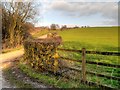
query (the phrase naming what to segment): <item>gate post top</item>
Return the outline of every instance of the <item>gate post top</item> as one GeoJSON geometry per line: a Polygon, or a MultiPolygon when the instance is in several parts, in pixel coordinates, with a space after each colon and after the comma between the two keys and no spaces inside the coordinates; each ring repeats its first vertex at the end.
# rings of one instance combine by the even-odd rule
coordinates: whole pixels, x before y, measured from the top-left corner
{"type": "Polygon", "coordinates": [[[82,50],[87,50],[84,48],[82,48],[82,50]]]}

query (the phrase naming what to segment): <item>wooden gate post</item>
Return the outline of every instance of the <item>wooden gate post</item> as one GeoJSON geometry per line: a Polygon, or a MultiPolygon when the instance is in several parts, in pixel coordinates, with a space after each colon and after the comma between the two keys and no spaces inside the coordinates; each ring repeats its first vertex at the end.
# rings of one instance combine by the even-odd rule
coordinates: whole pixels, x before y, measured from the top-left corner
{"type": "Polygon", "coordinates": [[[84,48],[82,48],[82,80],[84,84],[86,81],[86,58],[85,60],[86,54],[86,49],[84,48]]]}

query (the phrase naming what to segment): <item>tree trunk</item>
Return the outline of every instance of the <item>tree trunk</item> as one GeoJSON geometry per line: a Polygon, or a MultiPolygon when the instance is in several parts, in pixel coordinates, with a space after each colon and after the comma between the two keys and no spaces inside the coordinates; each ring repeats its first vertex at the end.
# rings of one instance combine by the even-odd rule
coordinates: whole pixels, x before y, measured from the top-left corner
{"type": "Polygon", "coordinates": [[[16,24],[16,20],[13,20],[13,23],[12,21],[9,28],[10,38],[10,46],[13,47],[14,47],[14,38],[15,40],[14,35],[16,24]]]}

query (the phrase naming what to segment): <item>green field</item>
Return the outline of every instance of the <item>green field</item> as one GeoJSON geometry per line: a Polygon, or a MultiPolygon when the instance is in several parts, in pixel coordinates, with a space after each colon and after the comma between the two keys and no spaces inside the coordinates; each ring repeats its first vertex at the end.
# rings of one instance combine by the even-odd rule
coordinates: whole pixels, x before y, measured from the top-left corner
{"type": "MultiPolygon", "coordinates": [[[[57,32],[61,37],[62,35],[63,42],[59,47],[59,48],[63,48],[72,49],[81,50],[82,48],[86,48],[86,50],[98,51],[113,52],[118,52],[118,27],[91,27],[89,28],[83,28],[71,29],[67,29],[62,31],[58,30],[50,30],[52,31],[45,30],[34,35],[34,37],[39,37],[41,35],[46,34],[50,32],[57,32]]],[[[90,64],[86,64],[86,70],[88,71],[97,72],[95,73],[111,76],[115,76],[120,77],[119,72],[120,72],[119,68],[115,68],[103,66],[96,65],[90,64]]],[[[108,64],[120,64],[120,61],[118,56],[108,56],[93,54],[87,54],[86,56],[86,60],[93,61],[98,63],[100,62],[108,64]]],[[[107,85],[111,87],[118,88],[120,86],[117,80],[108,79],[95,76],[90,76],[92,75],[87,74],[87,80],[101,84],[107,85]]],[[[60,56],[61,56],[78,60],[82,59],[81,58],[81,54],[79,53],[72,52],[68,52],[58,51],[60,56]]],[[[72,66],[79,68],[81,67],[81,63],[74,63],[74,65],[72,66]]],[[[79,74],[81,73],[77,73],[76,77],[80,77],[79,74]]]]}
{"type": "Polygon", "coordinates": [[[57,31],[53,30],[49,31],[46,30],[36,34],[35,37],[37,37],[41,35],[45,34],[49,32],[58,32],[59,35],[62,36],[64,48],[77,49],[86,48],[88,50],[92,50],[107,51],[118,51],[118,27],[91,27],[89,28],[84,28],[72,29],[62,30],[64,31],[56,30],[57,31]]]}
{"type": "Polygon", "coordinates": [[[96,27],[92,28],[93,27],[89,28],[81,28],[77,29],[65,30],[61,32],[60,31],[60,36],[61,34],[65,42],[66,41],[73,41],[86,42],[92,44],[105,44],[109,45],[108,44],[112,45],[117,46],[118,42],[118,28],[116,27],[96,27]]]}
{"type": "MultiPolygon", "coordinates": [[[[100,28],[96,27],[98,28],[84,28],[69,30],[61,31],[57,32],[62,36],[63,40],[63,45],[61,45],[61,48],[77,49],[80,50],[83,48],[87,48],[85,49],[88,50],[103,51],[110,52],[108,51],[115,52],[113,51],[118,52],[118,28],[116,27],[98,27],[100,28]]],[[[88,65],[86,67],[87,71],[92,71],[98,73],[99,73],[110,76],[119,76],[118,71],[119,73],[119,70],[115,68],[114,69],[112,68],[102,66],[86,64],[88,65]]],[[[120,64],[118,56],[110,56],[96,55],[98,54],[94,55],[87,54],[86,56],[86,60],[97,62],[100,63],[98,62],[113,64],[120,64]]],[[[110,85],[112,87],[118,87],[119,85],[117,81],[113,80],[112,81],[108,79],[98,77],[94,76],[89,76],[88,74],[87,79],[88,80],[95,82],[99,82],[101,84],[110,85]]],[[[81,59],[81,54],[77,53],[61,52],[59,52],[61,56],[66,57],[77,59],[81,59]]],[[[75,64],[75,68],[76,66],[80,67],[81,65],[77,63],[75,64]]]]}
{"type": "MultiPolygon", "coordinates": [[[[71,48],[74,48],[79,49],[84,48],[92,50],[107,51],[118,51],[118,29],[117,27],[103,28],[99,27],[101,28],[96,27],[98,28],[83,28],[71,30],[67,30],[59,32],[59,33],[62,37],[64,42],[66,42],[66,44],[68,44],[67,41],[68,42],[72,45],[71,48]]],[[[65,46],[67,47],[69,46],[65,46]]]]}
{"type": "MultiPolygon", "coordinates": [[[[40,32],[33,36],[35,37],[39,37],[41,35],[46,34],[50,32],[57,32],[61,37],[62,35],[63,43],[58,47],[63,48],[72,49],[81,50],[82,48],[86,48],[86,50],[102,51],[109,52],[109,51],[112,52],[116,52],[120,51],[117,49],[120,48],[119,46],[118,48],[118,27],[88,27],[90,28],[85,28],[71,29],[67,29],[62,31],[58,30],[54,30],[48,31],[49,30],[44,30],[41,32],[40,32]]],[[[99,62],[103,62],[113,64],[119,64],[120,62],[118,56],[111,56],[95,55],[87,55],[86,59],[87,58],[89,60],[93,60],[99,62]]],[[[76,59],[80,59],[81,57],[81,55],[76,53],[72,53],[64,52],[65,53],[61,53],[63,57],[64,56],[71,57],[76,59]]]]}
{"type": "MultiPolygon", "coordinates": [[[[120,48],[119,46],[118,48],[118,27],[90,27],[88,28],[84,28],[70,29],[62,30],[64,31],[58,30],[53,30],[47,31],[49,30],[44,30],[41,32],[40,32],[33,36],[35,37],[39,37],[41,35],[48,34],[46,33],[53,32],[57,32],[61,37],[62,35],[63,43],[58,47],[63,48],[72,49],[81,50],[82,48],[86,48],[86,50],[102,51],[109,52],[109,51],[112,52],[116,52],[120,51],[117,49],[120,48]]],[[[111,56],[95,55],[90,55],[88,53],[86,58],[89,60],[92,60],[93,62],[93,60],[97,62],[103,62],[113,64],[120,64],[120,61],[118,56],[111,56]]],[[[60,52],[62,53],[60,53],[62,56],[74,58],[76,59],[80,59],[81,57],[81,55],[77,53],[60,52]]]]}

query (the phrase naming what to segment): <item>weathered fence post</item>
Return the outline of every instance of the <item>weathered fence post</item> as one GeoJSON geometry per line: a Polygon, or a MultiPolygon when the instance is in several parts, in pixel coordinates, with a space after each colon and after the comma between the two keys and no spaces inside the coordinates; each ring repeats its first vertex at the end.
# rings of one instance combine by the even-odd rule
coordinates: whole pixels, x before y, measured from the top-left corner
{"type": "Polygon", "coordinates": [[[82,80],[84,84],[86,81],[86,58],[85,60],[86,54],[86,49],[84,48],[82,48],[82,80]]]}

